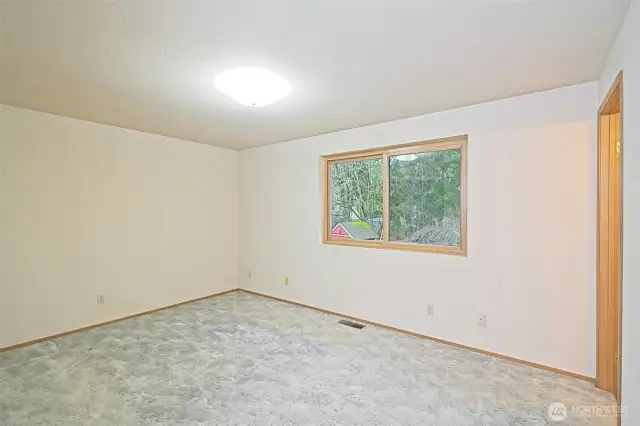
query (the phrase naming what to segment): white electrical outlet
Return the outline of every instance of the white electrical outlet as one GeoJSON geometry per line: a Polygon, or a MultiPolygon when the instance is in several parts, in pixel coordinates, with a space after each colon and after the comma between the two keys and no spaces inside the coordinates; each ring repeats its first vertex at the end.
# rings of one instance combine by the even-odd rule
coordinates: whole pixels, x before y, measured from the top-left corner
{"type": "Polygon", "coordinates": [[[482,313],[477,315],[477,325],[482,327],[486,326],[486,320],[487,322],[486,315],[487,314],[482,313]]]}
{"type": "Polygon", "coordinates": [[[430,316],[434,316],[434,305],[432,304],[428,304],[427,307],[427,315],[430,316]]]}
{"type": "Polygon", "coordinates": [[[105,302],[105,298],[104,294],[98,294],[97,297],[97,305],[103,305],[105,302]]]}

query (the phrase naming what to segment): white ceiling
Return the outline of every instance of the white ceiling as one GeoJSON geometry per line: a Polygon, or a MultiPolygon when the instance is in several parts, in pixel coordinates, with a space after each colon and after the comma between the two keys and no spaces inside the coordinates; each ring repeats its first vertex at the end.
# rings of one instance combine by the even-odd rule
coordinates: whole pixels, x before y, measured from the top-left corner
{"type": "Polygon", "coordinates": [[[163,0],[88,0],[66,1],[0,0],[0,103],[18,106],[226,147],[241,149],[397,119],[597,79],[629,4],[629,0],[163,0]],[[287,78],[294,88],[291,96],[273,105],[257,109],[241,106],[214,89],[214,75],[231,67],[253,65],[269,68],[287,78]]]}

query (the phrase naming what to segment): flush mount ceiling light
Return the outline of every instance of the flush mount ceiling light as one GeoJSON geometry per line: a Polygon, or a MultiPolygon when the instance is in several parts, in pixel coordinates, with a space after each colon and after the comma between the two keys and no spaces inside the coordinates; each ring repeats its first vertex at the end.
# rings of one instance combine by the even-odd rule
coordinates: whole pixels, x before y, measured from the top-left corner
{"type": "Polygon", "coordinates": [[[396,156],[397,159],[404,162],[413,161],[417,159],[418,157],[417,155],[413,154],[409,154],[405,155],[402,155],[396,156]]]}
{"type": "Polygon", "coordinates": [[[291,90],[290,84],[282,77],[272,72],[262,68],[256,67],[239,67],[223,72],[216,77],[214,82],[217,89],[221,92],[243,105],[254,107],[262,107],[274,103],[290,94],[291,90]]]}

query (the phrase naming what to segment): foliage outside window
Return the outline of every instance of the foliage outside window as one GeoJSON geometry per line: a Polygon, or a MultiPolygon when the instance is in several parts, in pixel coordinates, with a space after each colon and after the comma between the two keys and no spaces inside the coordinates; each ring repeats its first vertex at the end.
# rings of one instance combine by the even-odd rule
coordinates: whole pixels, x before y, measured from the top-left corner
{"type": "Polygon", "coordinates": [[[322,157],[325,176],[324,189],[324,219],[323,242],[329,244],[457,254],[466,255],[466,136],[357,152],[333,155],[322,157]]]}

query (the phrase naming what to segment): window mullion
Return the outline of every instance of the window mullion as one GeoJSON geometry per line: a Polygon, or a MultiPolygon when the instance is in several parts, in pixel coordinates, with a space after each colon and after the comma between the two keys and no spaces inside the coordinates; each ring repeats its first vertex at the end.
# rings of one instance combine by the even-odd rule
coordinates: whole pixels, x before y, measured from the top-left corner
{"type": "Polygon", "coordinates": [[[389,193],[390,189],[389,180],[389,156],[386,151],[383,155],[383,242],[388,244],[389,240],[389,193]]]}

